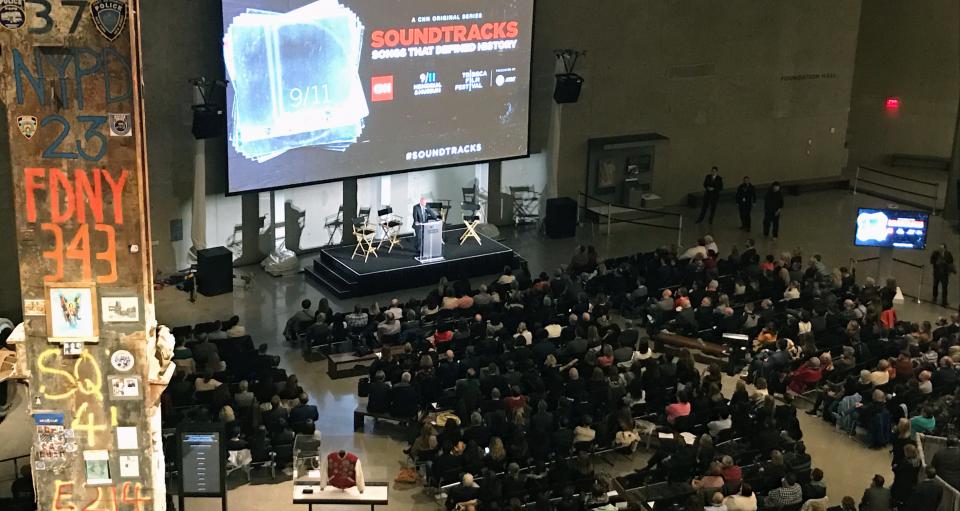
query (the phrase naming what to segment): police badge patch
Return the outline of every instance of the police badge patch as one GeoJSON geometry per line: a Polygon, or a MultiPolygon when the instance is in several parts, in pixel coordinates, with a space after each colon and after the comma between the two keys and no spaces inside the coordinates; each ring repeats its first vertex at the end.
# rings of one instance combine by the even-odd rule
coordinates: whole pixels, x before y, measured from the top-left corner
{"type": "Polygon", "coordinates": [[[116,137],[128,137],[132,135],[131,126],[131,115],[128,113],[109,113],[109,127],[111,136],[116,137]]]}
{"type": "Polygon", "coordinates": [[[21,28],[25,23],[25,0],[0,0],[0,26],[7,29],[13,30],[21,28]]]}
{"type": "Polygon", "coordinates": [[[37,130],[38,120],[35,116],[19,116],[17,119],[17,124],[20,131],[25,138],[29,140],[33,137],[37,130]]]}
{"type": "Polygon", "coordinates": [[[93,21],[98,31],[106,38],[111,41],[115,40],[123,31],[126,24],[127,14],[127,5],[126,0],[93,0],[90,5],[93,21]]]}

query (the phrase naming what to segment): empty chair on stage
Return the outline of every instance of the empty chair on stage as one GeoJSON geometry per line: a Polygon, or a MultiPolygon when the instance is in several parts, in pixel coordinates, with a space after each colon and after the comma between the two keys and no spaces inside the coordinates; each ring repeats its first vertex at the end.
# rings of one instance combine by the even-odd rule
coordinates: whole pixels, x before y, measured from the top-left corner
{"type": "Polygon", "coordinates": [[[478,244],[482,244],[481,238],[476,231],[477,226],[482,222],[480,217],[481,209],[479,205],[475,203],[465,203],[461,203],[462,217],[465,229],[460,238],[460,245],[462,245],[469,239],[474,238],[478,244]]]}

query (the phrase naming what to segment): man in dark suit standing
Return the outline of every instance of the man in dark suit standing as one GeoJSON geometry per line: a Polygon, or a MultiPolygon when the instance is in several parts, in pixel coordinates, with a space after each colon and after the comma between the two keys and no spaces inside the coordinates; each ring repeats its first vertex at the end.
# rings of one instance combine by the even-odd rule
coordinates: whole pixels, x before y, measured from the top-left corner
{"type": "Polygon", "coordinates": [[[956,269],[952,253],[947,249],[946,244],[941,244],[930,257],[930,262],[933,269],[933,302],[936,303],[938,296],[938,290],[942,288],[942,306],[948,307],[948,298],[949,278],[952,273],[956,273],[956,269]]]}
{"type": "Polygon", "coordinates": [[[917,483],[912,494],[908,500],[908,509],[915,510],[927,509],[932,510],[938,509],[943,498],[944,490],[940,483],[936,481],[937,473],[936,469],[931,466],[927,466],[924,472],[925,478],[917,483]]]}
{"type": "Polygon", "coordinates": [[[422,225],[428,221],[439,219],[438,215],[431,209],[427,207],[427,201],[425,197],[420,197],[419,202],[413,209],[413,216],[416,245],[418,248],[418,255],[422,254],[422,247],[423,239],[422,232],[423,228],[422,225]]]}
{"type": "Polygon", "coordinates": [[[748,176],[744,176],[742,183],[738,186],[736,194],[736,199],[738,206],[741,224],[740,229],[749,232],[751,229],[751,214],[753,205],[756,201],[756,196],[755,189],[748,176]]]}
{"type": "Polygon", "coordinates": [[[778,238],[781,215],[784,204],[783,196],[779,182],[773,182],[765,197],[764,207],[763,230],[764,237],[770,235],[772,229],[772,237],[775,242],[778,238]]]}
{"type": "Polygon", "coordinates": [[[723,188],[723,179],[719,174],[718,167],[713,166],[710,173],[705,178],[703,183],[704,193],[703,202],[700,214],[696,223],[701,223],[706,215],[707,209],[710,209],[709,223],[712,225],[720,193],[723,188]]]}

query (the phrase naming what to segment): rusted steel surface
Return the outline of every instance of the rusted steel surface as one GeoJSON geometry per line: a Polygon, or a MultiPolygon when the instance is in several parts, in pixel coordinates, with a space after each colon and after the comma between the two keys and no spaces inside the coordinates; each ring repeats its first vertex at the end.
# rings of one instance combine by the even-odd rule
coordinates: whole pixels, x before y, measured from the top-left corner
{"type": "Polygon", "coordinates": [[[31,460],[40,509],[106,509],[121,511],[163,508],[162,458],[158,458],[156,407],[147,406],[151,374],[158,372],[153,339],[154,322],[142,103],[139,87],[138,0],[0,0],[0,97],[9,129],[10,169],[16,204],[4,206],[15,216],[26,329],[20,351],[26,358],[30,382],[30,410],[36,424],[31,460]]]}

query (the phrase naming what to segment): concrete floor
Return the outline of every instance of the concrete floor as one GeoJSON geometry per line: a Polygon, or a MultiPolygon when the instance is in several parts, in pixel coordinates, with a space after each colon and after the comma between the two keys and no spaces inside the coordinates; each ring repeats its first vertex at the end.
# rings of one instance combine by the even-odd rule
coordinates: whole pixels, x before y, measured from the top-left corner
{"type": "MultiPolygon", "coordinates": [[[[238,315],[257,343],[269,343],[271,352],[281,356],[283,367],[299,376],[301,384],[322,413],[318,425],[326,450],[346,449],[358,454],[363,461],[368,480],[391,481],[401,466],[404,444],[393,427],[368,421],[364,435],[352,432],[352,412],[357,403],[355,378],[331,380],[326,375],[326,361],[305,363],[297,350],[285,346],[280,337],[285,320],[297,309],[302,298],[320,299],[325,293],[307,283],[302,275],[272,278],[255,266],[236,269],[253,278],[247,289],[236,287],[233,294],[209,298],[201,296],[193,305],[181,291],[170,287],[156,292],[156,308],[159,322],[173,326],[238,315]]],[[[806,256],[821,252],[828,267],[848,265],[851,258],[875,257],[877,250],[852,247],[853,221],[857,206],[887,206],[887,201],[837,190],[787,197],[779,241],[764,240],[758,235],[759,207],[754,219],[754,233],[761,253],[774,253],[802,246],[806,256]]],[[[676,242],[677,232],[663,229],[614,224],[608,237],[604,228],[581,227],[575,239],[553,240],[540,237],[534,228],[504,231],[504,242],[528,260],[532,271],[548,270],[568,261],[577,243],[596,245],[602,257],[625,255],[676,242]]],[[[874,473],[884,474],[890,482],[889,452],[870,450],[823,422],[800,413],[800,420],[814,465],[824,469],[832,503],[838,503],[845,494],[858,498],[874,473]]],[[[258,477],[253,484],[238,484],[229,492],[229,508],[240,511],[255,511],[267,506],[273,511],[292,509],[290,478],[274,483],[267,477],[258,477]]],[[[750,235],[739,231],[734,203],[720,204],[714,226],[694,225],[682,232],[685,246],[703,234],[712,233],[725,256],[733,245],[742,245],[750,235]]],[[[0,459],[29,452],[31,429],[21,387],[11,416],[0,425],[0,459]]],[[[419,489],[391,489],[389,509],[430,509],[436,504],[419,489]]],[[[918,304],[909,302],[897,308],[901,318],[912,320],[934,319],[951,311],[928,303],[918,304]]],[[[393,297],[424,296],[426,288],[348,300],[329,299],[334,310],[349,310],[354,303],[384,302],[393,297]]],[[[918,271],[898,264],[894,271],[905,292],[914,294],[919,282],[918,271]]],[[[929,247],[949,239],[955,246],[957,238],[938,217],[933,220],[928,241],[929,247]]],[[[207,499],[190,499],[189,510],[219,510],[219,501],[207,499]]],[[[921,264],[929,258],[929,251],[897,253],[901,259],[921,264]]],[[[598,468],[612,475],[629,470],[631,464],[621,461],[612,466],[602,464],[598,468]]],[[[10,487],[2,482],[8,467],[0,466],[0,498],[10,487]]],[[[868,276],[876,268],[861,264],[857,270],[868,276]]],[[[694,219],[695,210],[671,209],[694,219]]],[[[732,392],[734,381],[728,378],[724,383],[725,391],[732,392]]],[[[643,464],[647,455],[639,453],[632,464],[643,464]]],[[[960,302],[955,287],[952,294],[954,303],[960,302]]]]}

